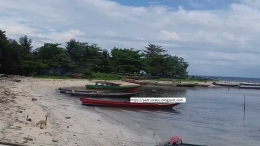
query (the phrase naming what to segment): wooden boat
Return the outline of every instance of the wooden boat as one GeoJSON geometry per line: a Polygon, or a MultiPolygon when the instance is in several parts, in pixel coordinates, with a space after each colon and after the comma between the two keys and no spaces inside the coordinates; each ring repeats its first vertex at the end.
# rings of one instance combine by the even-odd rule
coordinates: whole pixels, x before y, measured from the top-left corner
{"type": "Polygon", "coordinates": [[[87,93],[91,93],[100,92],[102,91],[92,90],[77,90],[71,89],[59,88],[58,91],[59,89],[60,93],[63,93],[74,92],[87,93]]]}
{"type": "Polygon", "coordinates": [[[108,97],[117,98],[127,98],[135,96],[138,93],[112,93],[96,92],[88,93],[84,92],[86,93],[82,92],[66,92],[68,93],[72,96],[76,96],[87,97],[105,97],[110,98],[108,97]]]}
{"type": "Polygon", "coordinates": [[[108,82],[104,81],[104,83],[113,84],[115,86],[120,86],[122,84],[112,82],[108,82]]]}
{"type": "Polygon", "coordinates": [[[260,86],[260,83],[240,83],[239,85],[252,86],[260,86]]]}
{"type": "Polygon", "coordinates": [[[260,89],[260,84],[259,86],[249,85],[239,85],[239,88],[250,89],[260,89]]]}
{"type": "Polygon", "coordinates": [[[213,85],[225,86],[230,87],[237,87],[239,85],[236,83],[224,83],[226,82],[222,83],[213,82],[213,85]]]}
{"type": "Polygon", "coordinates": [[[122,81],[123,81],[136,84],[144,85],[151,84],[149,82],[145,82],[137,81],[133,79],[122,79],[122,81]]]}
{"type": "Polygon", "coordinates": [[[209,87],[211,85],[207,84],[198,84],[194,86],[203,87],[209,87]]]}
{"type": "Polygon", "coordinates": [[[135,93],[138,89],[140,86],[141,85],[136,85],[124,86],[120,86],[113,84],[115,83],[105,82],[99,81],[98,83],[97,81],[95,85],[85,85],[87,89],[103,90],[113,90],[118,92],[135,93]]]}
{"type": "Polygon", "coordinates": [[[180,87],[193,87],[197,85],[199,83],[177,83],[177,85],[175,86],[180,87]]]}
{"type": "Polygon", "coordinates": [[[124,102],[118,101],[100,100],[85,98],[80,98],[82,105],[95,106],[100,106],[111,107],[115,107],[132,108],[140,108],[157,109],[169,109],[179,104],[180,103],[166,104],[148,103],[135,103],[127,101],[124,102]]]}
{"type": "Polygon", "coordinates": [[[160,86],[170,86],[171,87],[172,86],[176,86],[178,84],[168,83],[160,83],[154,82],[156,83],[150,83],[151,85],[160,86]]]}

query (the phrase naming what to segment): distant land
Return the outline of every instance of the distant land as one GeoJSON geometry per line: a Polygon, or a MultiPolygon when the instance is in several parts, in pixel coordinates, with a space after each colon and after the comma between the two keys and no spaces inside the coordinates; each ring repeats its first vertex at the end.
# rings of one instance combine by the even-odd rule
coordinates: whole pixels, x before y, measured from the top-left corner
{"type": "Polygon", "coordinates": [[[197,75],[189,75],[191,78],[192,76],[197,77],[205,78],[207,77],[211,79],[215,79],[225,81],[231,81],[246,82],[260,82],[260,78],[256,78],[240,77],[235,77],[219,76],[213,76],[197,75]]]}

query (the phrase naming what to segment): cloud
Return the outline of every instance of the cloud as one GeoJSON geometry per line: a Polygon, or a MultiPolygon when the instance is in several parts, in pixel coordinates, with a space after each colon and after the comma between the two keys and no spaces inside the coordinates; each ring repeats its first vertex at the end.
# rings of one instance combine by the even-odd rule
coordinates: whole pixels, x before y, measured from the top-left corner
{"type": "Polygon", "coordinates": [[[50,30],[50,33],[48,35],[44,34],[37,34],[36,38],[37,36],[40,39],[44,39],[54,43],[57,42],[63,42],[65,40],[69,41],[72,38],[76,38],[84,36],[85,34],[79,30],[75,29],[70,29],[72,30],[61,32],[57,32],[54,30],[50,30]]]}
{"type": "Polygon", "coordinates": [[[180,41],[181,40],[178,34],[174,32],[169,32],[165,30],[161,30],[160,32],[161,34],[160,38],[157,38],[160,39],[161,38],[163,40],[169,40],[172,41],[170,40],[176,41],[180,41]]]}
{"type": "MultiPolygon", "coordinates": [[[[181,7],[170,7],[159,5],[154,3],[147,7],[143,6],[126,6],[110,0],[77,0],[73,1],[65,0],[43,0],[33,1],[29,0],[19,1],[14,1],[4,0],[4,5],[0,5],[0,29],[7,31],[7,36],[16,39],[26,34],[33,39],[33,45],[37,47],[47,41],[59,43],[63,44],[73,38],[83,42],[95,43],[106,49],[110,49],[116,47],[143,49],[149,42],[161,45],[171,54],[178,54],[184,56],[188,56],[187,60],[193,65],[199,65],[206,64],[214,66],[233,66],[235,64],[250,68],[254,59],[259,63],[259,58],[260,50],[258,46],[260,46],[260,25],[260,2],[251,0],[235,0],[224,8],[204,9],[196,8],[196,10],[188,10],[181,7]],[[205,59],[195,59],[202,55],[205,59]],[[209,64],[207,59],[214,59],[209,64]]],[[[193,68],[192,73],[200,72],[195,68],[193,68]]],[[[205,1],[205,3],[214,3],[205,1]]]]}

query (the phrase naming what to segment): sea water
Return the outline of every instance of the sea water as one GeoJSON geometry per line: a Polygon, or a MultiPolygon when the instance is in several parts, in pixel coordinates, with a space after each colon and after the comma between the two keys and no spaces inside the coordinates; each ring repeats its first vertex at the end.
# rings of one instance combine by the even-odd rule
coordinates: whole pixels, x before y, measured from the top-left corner
{"type": "Polygon", "coordinates": [[[232,146],[259,146],[260,142],[260,90],[232,88],[218,87],[196,87],[192,88],[178,87],[144,87],[139,88],[140,95],[137,96],[170,97],[186,97],[186,102],[174,107],[175,110],[162,110],[156,111],[142,110],[111,108],[104,107],[99,111],[122,123],[132,129],[141,130],[152,135],[160,141],[168,141],[172,135],[177,135],[182,138],[185,143],[197,144],[215,146],[223,145],[232,146]],[[155,94],[150,92],[155,89],[157,91],[155,94]],[[244,110],[244,95],[245,97],[245,113],[244,110]]]}

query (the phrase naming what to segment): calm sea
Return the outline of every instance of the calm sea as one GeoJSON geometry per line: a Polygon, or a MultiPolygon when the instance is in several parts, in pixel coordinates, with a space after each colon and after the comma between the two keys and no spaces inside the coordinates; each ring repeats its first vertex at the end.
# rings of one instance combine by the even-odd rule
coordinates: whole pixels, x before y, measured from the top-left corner
{"type": "Polygon", "coordinates": [[[230,81],[245,82],[260,82],[260,78],[252,78],[238,77],[228,77],[214,76],[205,76],[191,75],[190,77],[194,76],[195,77],[199,77],[203,78],[207,77],[211,79],[215,79],[223,81],[230,81]]]}
{"type": "Polygon", "coordinates": [[[142,93],[138,96],[178,97],[186,97],[187,102],[179,105],[174,108],[176,110],[158,111],[132,110],[113,108],[99,107],[99,111],[110,117],[110,118],[123,123],[130,128],[153,135],[157,139],[163,141],[169,140],[171,136],[176,135],[180,136],[185,143],[200,144],[214,146],[259,146],[260,142],[260,90],[252,90],[233,88],[228,89],[223,87],[209,88],[196,87],[192,88],[179,88],[173,87],[169,88],[149,87],[140,87],[139,93],[142,93]],[[244,95],[246,100],[245,109],[245,115],[244,112],[244,95]],[[153,89],[157,90],[156,94],[150,93],[153,89]]]}

